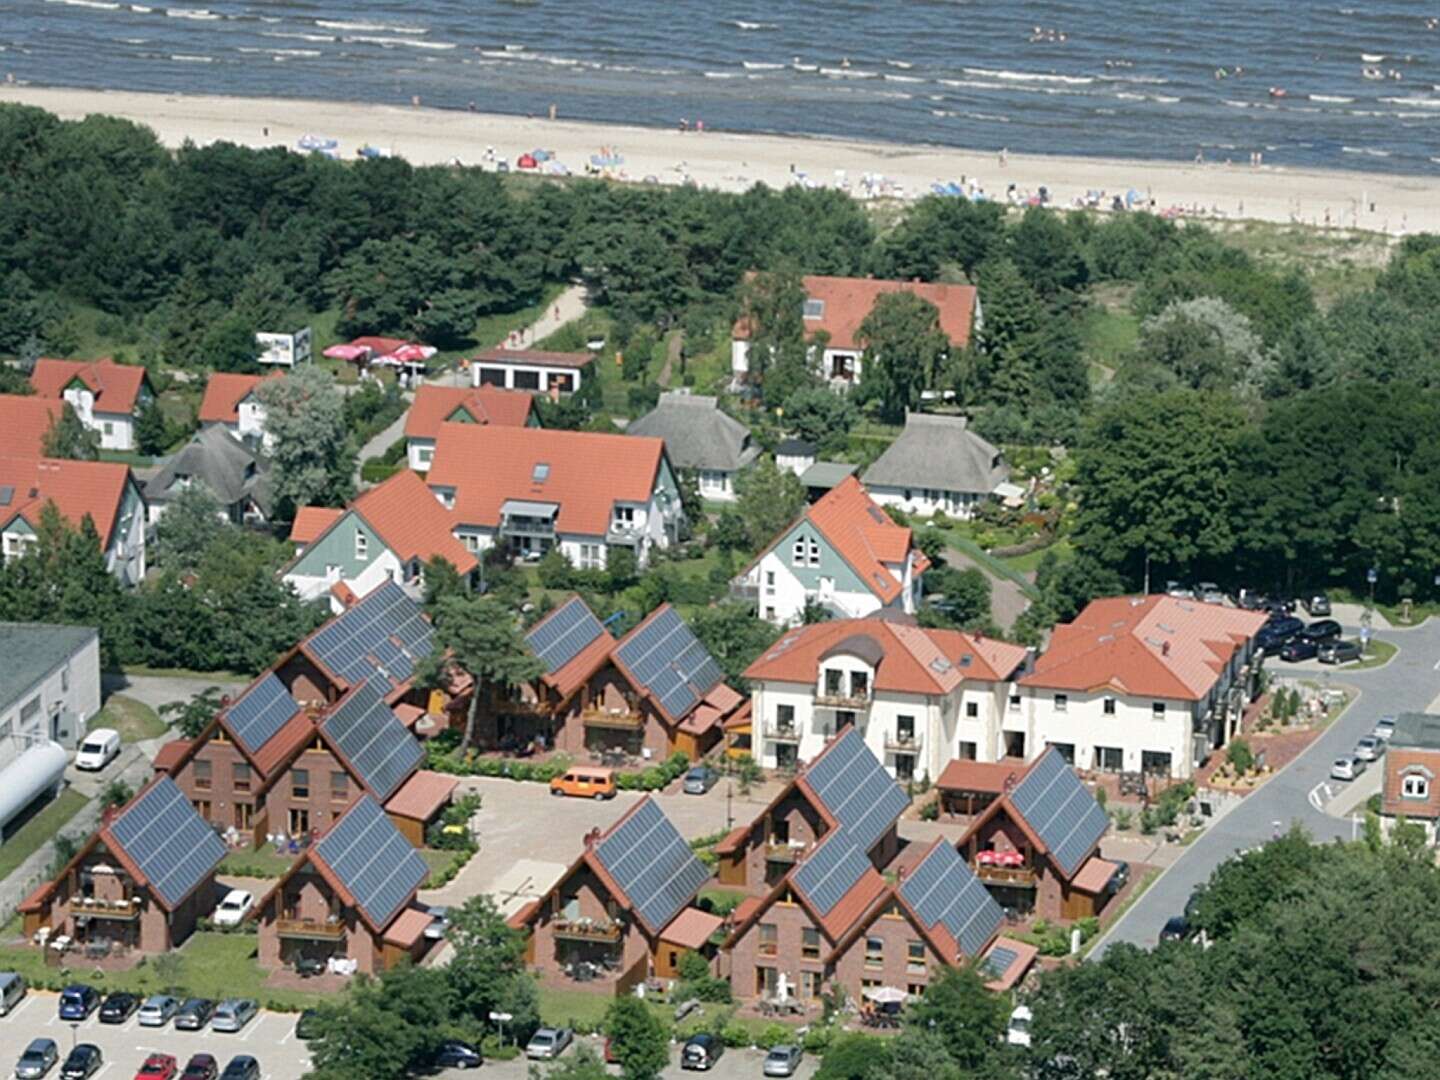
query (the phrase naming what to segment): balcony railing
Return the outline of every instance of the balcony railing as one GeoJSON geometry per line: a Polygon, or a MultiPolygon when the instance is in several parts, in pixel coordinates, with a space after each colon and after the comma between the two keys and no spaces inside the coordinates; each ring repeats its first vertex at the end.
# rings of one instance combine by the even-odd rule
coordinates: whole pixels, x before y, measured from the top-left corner
{"type": "Polygon", "coordinates": [[[902,732],[898,733],[887,733],[885,737],[885,746],[888,750],[912,753],[920,751],[922,743],[922,735],[912,732],[902,732]]]}
{"type": "Polygon", "coordinates": [[[853,696],[827,690],[823,690],[815,695],[815,705],[830,708],[859,711],[868,709],[871,703],[870,695],[853,696]]]}
{"type": "Polygon", "coordinates": [[[1035,889],[1037,882],[1035,869],[1028,867],[1004,867],[977,863],[973,868],[976,877],[983,883],[1035,889]]]}
{"type": "Polygon", "coordinates": [[[645,532],[645,527],[641,524],[612,521],[607,531],[606,538],[607,543],[627,545],[632,545],[638,542],[645,532]]]}
{"type": "Polygon", "coordinates": [[[336,941],[343,940],[345,933],[345,925],[338,920],[324,920],[291,917],[276,919],[277,933],[282,937],[336,941]]]}
{"type": "Polygon", "coordinates": [[[556,532],[553,520],[546,520],[511,518],[506,518],[502,523],[500,530],[503,535],[522,536],[554,537],[556,532]]]}
{"type": "Polygon", "coordinates": [[[595,941],[613,943],[618,943],[622,935],[622,927],[613,921],[584,918],[577,919],[558,919],[552,925],[553,934],[558,939],[578,941],[595,941]]]}
{"type": "Polygon", "coordinates": [[[624,730],[641,730],[644,726],[644,716],[636,712],[614,712],[598,709],[583,711],[581,718],[582,726],[589,728],[598,728],[624,730]]]}
{"type": "Polygon", "coordinates": [[[760,594],[760,585],[742,582],[732,582],[729,587],[729,593],[732,599],[753,602],[758,601],[760,594]]]}
{"type": "Polygon", "coordinates": [[[765,857],[767,861],[790,864],[794,864],[807,849],[808,845],[799,845],[788,843],[766,843],[765,848],[765,857]]]}
{"type": "Polygon", "coordinates": [[[767,731],[767,737],[774,742],[791,743],[797,744],[801,741],[802,733],[798,726],[792,724],[778,726],[767,731]]]}
{"type": "Polygon", "coordinates": [[[107,900],[93,897],[75,896],[70,899],[71,913],[77,915],[81,914],[96,918],[129,921],[139,919],[142,904],[139,897],[130,897],[119,900],[107,900]]]}

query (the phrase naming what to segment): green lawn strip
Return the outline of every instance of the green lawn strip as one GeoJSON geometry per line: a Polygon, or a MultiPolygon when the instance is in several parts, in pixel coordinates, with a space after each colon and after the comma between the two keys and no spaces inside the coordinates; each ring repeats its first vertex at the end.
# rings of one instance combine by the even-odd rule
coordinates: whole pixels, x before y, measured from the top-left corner
{"type": "Polygon", "coordinates": [[[100,449],[98,453],[98,459],[105,462],[126,464],[131,466],[142,468],[151,466],[155,462],[152,458],[134,451],[124,451],[109,449],[100,449]]]}
{"type": "Polygon", "coordinates": [[[152,708],[142,702],[116,693],[110,697],[91,728],[104,727],[116,730],[124,743],[128,743],[157,738],[165,734],[169,727],[152,708]]]}
{"type": "Polygon", "coordinates": [[[1343,665],[1339,670],[1346,671],[1355,671],[1378,667],[1388,663],[1399,650],[1397,646],[1390,642],[1378,639],[1372,639],[1369,644],[1367,653],[1364,658],[1358,661],[1343,665]]]}
{"type": "MultiPolygon", "coordinates": [[[[539,991],[540,1016],[545,1024],[568,1026],[581,1033],[599,1031],[613,997],[593,990],[572,990],[540,986],[539,991]]],[[[654,1001],[647,998],[647,1003],[656,1016],[679,1039],[698,1032],[711,1030],[716,1014],[729,1014],[736,1006],[720,1004],[706,1004],[691,1013],[679,1024],[674,1023],[674,1003],[654,1001]]],[[[775,1024],[777,1020],[731,1016],[725,1026],[739,1026],[758,1039],[775,1024]]]]}
{"type": "Polygon", "coordinates": [[[0,847],[0,879],[14,872],[29,857],[57,834],[90,800],[74,790],[65,790],[48,805],[37,813],[0,847]]]}
{"type": "Polygon", "coordinates": [[[488,349],[503,343],[512,331],[524,329],[539,320],[554,303],[564,290],[564,286],[558,283],[546,283],[541,300],[532,305],[510,312],[488,315],[479,319],[473,336],[478,349],[488,349]]]}
{"type": "Polygon", "coordinates": [[[952,530],[947,530],[945,534],[948,544],[967,555],[992,576],[1007,579],[1015,583],[1030,600],[1039,600],[1039,594],[1034,585],[1022,574],[991,555],[972,540],[958,535],[952,530]]]}
{"type": "Polygon", "coordinates": [[[294,863],[296,856],[278,853],[271,847],[267,845],[255,850],[233,850],[226,855],[216,873],[240,877],[277,878],[283,875],[294,863]]]}
{"type": "Polygon", "coordinates": [[[1033,574],[1046,555],[1053,554],[1060,563],[1074,559],[1075,551],[1069,540],[1061,539],[1047,546],[1023,555],[999,558],[998,561],[1012,570],[1023,575],[1033,574]]]}
{"type": "MultiPolygon", "coordinates": [[[[462,851],[426,848],[420,848],[419,853],[430,869],[430,875],[423,887],[431,888],[438,887],[445,883],[443,876],[456,861],[466,854],[462,851]]],[[[464,860],[468,863],[468,855],[464,860]]]]}
{"type": "Polygon", "coordinates": [[[209,672],[183,668],[162,668],[143,665],[122,665],[121,670],[124,674],[148,677],[193,679],[199,681],[209,681],[217,685],[228,683],[247,683],[252,679],[251,675],[226,671],[209,672]]]}

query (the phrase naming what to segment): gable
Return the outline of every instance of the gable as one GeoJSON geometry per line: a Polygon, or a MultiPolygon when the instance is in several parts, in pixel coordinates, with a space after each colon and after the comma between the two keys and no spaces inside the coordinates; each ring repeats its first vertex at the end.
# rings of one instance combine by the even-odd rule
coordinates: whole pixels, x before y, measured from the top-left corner
{"type": "Polygon", "coordinates": [[[445,418],[445,422],[460,423],[467,423],[472,424],[477,422],[474,417],[467,408],[463,406],[458,407],[449,415],[445,418]]]}
{"type": "Polygon", "coordinates": [[[328,566],[338,566],[343,579],[355,579],[380,556],[391,551],[376,532],[355,510],[347,510],[329,530],[309,545],[287,571],[288,575],[322,578],[326,576],[328,566]],[[367,558],[363,560],[356,557],[356,536],[365,536],[367,558]]]}
{"type": "Polygon", "coordinates": [[[778,560],[785,569],[808,590],[818,589],[821,577],[834,579],[836,591],[858,593],[874,592],[844,559],[825,535],[807,518],[803,518],[783,535],[767,555],[778,560]],[[804,567],[795,565],[794,554],[796,540],[806,543],[806,558],[804,567]],[[818,546],[818,566],[811,566],[808,556],[811,542],[818,546]]]}

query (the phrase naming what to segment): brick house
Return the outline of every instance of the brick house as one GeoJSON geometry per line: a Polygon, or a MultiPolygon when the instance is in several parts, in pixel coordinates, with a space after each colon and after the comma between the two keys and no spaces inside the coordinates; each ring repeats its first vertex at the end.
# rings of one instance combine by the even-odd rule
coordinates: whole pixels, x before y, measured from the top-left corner
{"type": "Polygon", "coordinates": [[[358,973],[377,973],[405,960],[418,960],[425,947],[424,931],[432,917],[415,903],[415,896],[428,875],[428,866],[373,799],[367,795],[354,802],[334,826],[298,857],[293,865],[257,905],[253,917],[259,924],[258,963],[269,970],[295,965],[300,961],[348,961],[358,973]]]}
{"type": "Polygon", "coordinates": [[[164,952],[181,944],[219,900],[213,876],[226,851],[222,842],[195,812],[177,786],[166,777],[157,777],[99,828],[54,879],[39,887],[19,905],[28,939],[48,928],[49,941],[65,935],[77,944],[102,942],[147,953],[164,952]]]}
{"type": "Polygon", "coordinates": [[[719,917],[691,907],[696,895],[710,875],[654,800],[647,795],[606,832],[595,830],[585,837],[585,849],[544,896],[520,909],[509,920],[511,926],[527,933],[526,959],[546,985],[563,988],[586,988],[617,995],[652,976],[673,977],[686,948],[708,949],[708,941],[721,924],[719,917]]]}
{"type": "Polygon", "coordinates": [[[1384,773],[1381,812],[1385,819],[1403,818],[1423,825],[1432,842],[1440,815],[1440,726],[1440,718],[1423,713],[1403,713],[1398,716],[1383,759],[1384,773]]]}

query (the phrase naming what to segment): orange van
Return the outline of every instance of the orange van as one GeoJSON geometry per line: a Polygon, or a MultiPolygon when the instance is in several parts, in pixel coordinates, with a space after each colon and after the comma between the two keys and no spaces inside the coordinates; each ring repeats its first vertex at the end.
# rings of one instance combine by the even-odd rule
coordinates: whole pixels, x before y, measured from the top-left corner
{"type": "Polygon", "coordinates": [[[614,798],[617,789],[612,769],[601,767],[573,766],[562,775],[551,779],[550,788],[552,795],[600,799],[614,798]]]}

